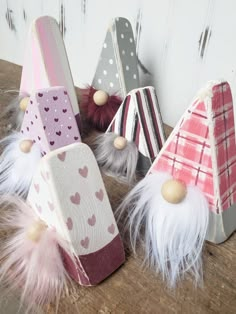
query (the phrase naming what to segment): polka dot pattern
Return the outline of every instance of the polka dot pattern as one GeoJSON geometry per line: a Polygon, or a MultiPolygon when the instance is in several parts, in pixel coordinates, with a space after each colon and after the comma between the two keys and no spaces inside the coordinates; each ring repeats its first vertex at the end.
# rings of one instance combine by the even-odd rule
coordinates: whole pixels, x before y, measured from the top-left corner
{"type": "Polygon", "coordinates": [[[92,86],[97,89],[102,89],[111,94],[118,93],[122,98],[131,90],[139,87],[139,77],[138,73],[136,53],[135,54],[136,48],[132,28],[128,20],[124,18],[116,18],[107,33],[103,46],[99,63],[97,67],[92,86]],[[120,67],[122,67],[122,71],[119,71],[120,67]],[[119,66],[117,66],[117,62],[119,62],[119,66]],[[123,78],[119,77],[123,74],[123,78]],[[121,82],[126,83],[121,85],[121,82]],[[117,52],[115,54],[114,48],[117,52]]]}

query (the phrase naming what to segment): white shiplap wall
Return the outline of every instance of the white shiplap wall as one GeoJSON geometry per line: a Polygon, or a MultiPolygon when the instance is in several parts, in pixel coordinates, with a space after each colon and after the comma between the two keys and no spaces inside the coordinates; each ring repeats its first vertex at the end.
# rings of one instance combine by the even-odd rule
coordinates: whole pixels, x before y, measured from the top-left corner
{"type": "Polygon", "coordinates": [[[206,81],[221,78],[228,80],[232,88],[234,98],[236,103],[236,41],[235,37],[236,23],[236,0],[230,0],[134,0],[5,0],[0,0],[0,58],[17,63],[22,64],[28,28],[32,20],[41,15],[50,15],[56,18],[60,24],[63,34],[75,84],[81,86],[87,83],[91,83],[107,27],[111,18],[121,16],[128,18],[132,24],[137,42],[138,55],[142,65],[140,69],[141,85],[152,85],[156,87],[164,121],[170,125],[174,126],[180,117],[198,89],[205,85],[206,81]]]}

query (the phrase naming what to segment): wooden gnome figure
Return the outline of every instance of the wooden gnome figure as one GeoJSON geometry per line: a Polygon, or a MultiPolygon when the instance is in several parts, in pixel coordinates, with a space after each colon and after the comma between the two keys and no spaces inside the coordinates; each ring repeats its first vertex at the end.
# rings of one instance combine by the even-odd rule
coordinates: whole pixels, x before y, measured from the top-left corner
{"type": "Polygon", "coordinates": [[[91,86],[85,89],[81,89],[81,93],[80,106],[86,120],[99,131],[105,131],[111,122],[123,100],[129,91],[140,86],[139,81],[138,65],[136,53],[136,48],[132,28],[130,23],[126,18],[119,17],[112,20],[108,28],[107,33],[102,48],[101,54],[99,60],[91,86]]]}
{"type": "Polygon", "coordinates": [[[191,272],[197,281],[201,279],[202,271],[201,253],[205,239],[217,244],[225,241],[236,228],[236,210],[235,206],[236,200],[236,160],[235,129],[231,89],[227,82],[209,82],[206,88],[201,90],[193,102],[184,114],[159,153],[157,157],[145,178],[138,183],[126,198],[123,203],[117,211],[117,217],[126,217],[126,227],[130,232],[131,243],[134,251],[138,243],[142,242],[145,252],[145,262],[157,271],[161,273],[168,283],[173,286],[187,271],[191,272]],[[142,226],[144,233],[140,232],[142,226]]]}
{"type": "Polygon", "coordinates": [[[25,197],[27,195],[31,181],[40,158],[51,151],[70,144],[81,141],[80,134],[68,93],[64,86],[52,87],[38,90],[31,94],[24,116],[20,132],[14,132],[5,138],[1,140],[0,144],[4,149],[0,158],[0,169],[1,173],[0,184],[0,194],[17,194],[25,197]]]}
{"type": "Polygon", "coordinates": [[[145,87],[132,90],[127,95],[112,121],[105,134],[98,136],[95,143],[96,144],[95,155],[99,165],[106,174],[113,176],[122,181],[130,183],[134,183],[136,168],[140,174],[145,174],[150,167],[165,141],[165,137],[161,115],[155,89],[152,87],[145,87]]]}
{"type": "Polygon", "coordinates": [[[70,68],[64,43],[57,21],[53,18],[49,16],[43,16],[34,20],[31,24],[28,35],[28,40],[26,45],[25,54],[21,78],[20,91],[18,99],[8,106],[7,111],[15,111],[15,114],[11,114],[12,118],[12,125],[16,125],[20,129],[24,113],[29,103],[29,98],[36,90],[59,86],[63,86],[67,92],[69,97],[73,112],[80,130],[81,130],[79,107],[70,68]],[[13,106],[17,108],[12,108],[13,106]]]}
{"type": "Polygon", "coordinates": [[[62,291],[66,286],[70,277],[80,284],[86,286],[97,285],[111,274],[124,263],[125,256],[123,246],[102,178],[95,158],[89,147],[82,143],[73,143],[50,152],[41,159],[34,174],[26,202],[12,196],[1,200],[1,207],[5,209],[0,221],[0,230],[12,230],[1,244],[1,262],[0,277],[2,283],[12,289],[21,287],[21,297],[29,309],[54,301],[59,301],[62,291]]]}

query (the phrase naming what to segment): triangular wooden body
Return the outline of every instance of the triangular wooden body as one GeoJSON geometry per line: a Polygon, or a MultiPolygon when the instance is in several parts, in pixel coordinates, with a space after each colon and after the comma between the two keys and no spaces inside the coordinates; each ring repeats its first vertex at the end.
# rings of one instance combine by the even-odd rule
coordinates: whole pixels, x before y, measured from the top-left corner
{"type": "Polygon", "coordinates": [[[126,138],[127,140],[135,142],[139,152],[138,170],[139,170],[145,173],[150,167],[155,158],[159,152],[165,141],[165,137],[161,115],[155,89],[152,87],[145,87],[133,90],[128,94],[117,112],[106,133],[109,132],[113,132],[126,138]]]}
{"type": "Polygon", "coordinates": [[[94,156],[92,152],[88,146],[82,143],[75,143],[51,152],[42,158],[39,166],[36,172],[28,195],[28,202],[37,213],[39,217],[63,237],[70,244],[71,250],[77,260],[77,265],[75,265],[66,254],[62,252],[66,267],[71,276],[82,285],[94,285],[99,283],[117,269],[124,261],[124,251],[123,246],[102,178],[94,156]]]}
{"type": "Polygon", "coordinates": [[[112,21],[109,27],[103,44],[101,53],[92,84],[93,87],[98,90],[104,90],[110,95],[115,94],[119,96],[123,99],[129,91],[139,87],[139,80],[138,65],[136,53],[136,47],[132,28],[130,22],[124,18],[120,17],[112,20],[112,21]]]}
{"type": "Polygon", "coordinates": [[[29,32],[28,39],[22,73],[20,90],[23,95],[27,94],[30,95],[34,90],[47,88],[55,86],[63,86],[67,91],[73,110],[73,111],[78,123],[79,123],[79,108],[69,64],[64,44],[57,21],[53,18],[48,16],[43,16],[32,22],[29,32]]]}
{"type": "Polygon", "coordinates": [[[211,83],[208,88],[201,93],[185,113],[179,123],[172,132],[152,166],[150,170],[151,173],[158,171],[166,172],[189,185],[195,185],[203,192],[208,201],[210,218],[207,239],[210,241],[217,243],[224,241],[236,228],[236,155],[235,130],[232,95],[229,84],[226,81],[221,83],[211,83]]]}
{"type": "Polygon", "coordinates": [[[58,86],[44,89],[40,89],[31,94],[27,108],[24,117],[21,129],[21,133],[39,145],[43,154],[45,154],[52,150],[77,142],[81,141],[80,135],[67,90],[64,87],[58,86]]]}

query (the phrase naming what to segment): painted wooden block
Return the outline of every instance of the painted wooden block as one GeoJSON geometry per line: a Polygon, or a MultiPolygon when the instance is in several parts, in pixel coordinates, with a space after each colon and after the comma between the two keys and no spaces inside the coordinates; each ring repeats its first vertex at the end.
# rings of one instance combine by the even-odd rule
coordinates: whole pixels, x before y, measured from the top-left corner
{"type": "Polygon", "coordinates": [[[68,60],[63,40],[57,23],[54,18],[47,16],[43,16],[33,21],[29,32],[28,43],[26,50],[24,63],[22,73],[20,90],[22,94],[31,94],[33,90],[41,89],[56,86],[64,86],[67,91],[74,113],[78,122],[79,122],[79,108],[75,92],[74,85],[68,60]]]}
{"type": "Polygon", "coordinates": [[[131,90],[139,87],[139,77],[135,43],[132,28],[128,20],[124,18],[115,18],[112,21],[108,29],[102,48],[101,54],[99,60],[91,86],[81,90],[80,108],[83,113],[86,120],[99,131],[105,132],[112,120],[127,93],[131,90]]]}
{"type": "Polygon", "coordinates": [[[162,275],[162,278],[166,280],[169,286],[175,287],[176,283],[185,276],[186,272],[190,272],[196,283],[202,283],[202,251],[205,240],[217,243],[223,242],[236,228],[236,149],[232,97],[230,87],[227,82],[213,82],[208,83],[207,87],[201,90],[170,135],[155,160],[147,175],[130,192],[117,211],[117,217],[127,214],[125,230],[129,230],[129,234],[132,244],[132,248],[136,248],[137,244],[144,244],[145,257],[143,262],[162,275]]]}
{"type": "Polygon", "coordinates": [[[80,135],[67,90],[62,86],[40,89],[33,93],[31,95],[24,117],[21,129],[21,133],[28,137],[39,145],[43,154],[47,153],[58,148],[77,142],[81,141],[80,135]]]}
{"type": "Polygon", "coordinates": [[[236,157],[235,128],[231,90],[228,82],[216,83],[212,82],[207,89],[202,91],[194,102],[187,110],[180,121],[171,134],[155,161],[150,171],[152,173],[163,171],[171,174],[174,178],[182,181],[189,185],[197,186],[204,194],[207,199],[209,206],[209,223],[207,239],[212,242],[219,243],[227,239],[236,228],[236,157]]]}
{"type": "Polygon", "coordinates": [[[156,157],[165,141],[165,137],[161,115],[155,89],[152,87],[146,87],[137,89],[131,91],[126,97],[106,132],[112,132],[124,137],[129,141],[134,142],[138,148],[139,154],[138,170],[147,171],[156,157]]]}
{"type": "Polygon", "coordinates": [[[95,74],[92,84],[93,87],[98,90],[103,90],[110,94],[114,94],[118,95],[122,98],[124,98],[128,92],[140,86],[139,80],[138,65],[136,53],[136,47],[132,28],[130,22],[125,18],[120,17],[113,19],[108,29],[103,45],[101,53],[95,74]]]}
{"type": "Polygon", "coordinates": [[[36,172],[28,195],[28,202],[37,213],[42,220],[55,229],[64,239],[70,243],[71,251],[77,259],[77,265],[75,265],[66,254],[62,252],[66,267],[71,276],[82,285],[93,285],[97,284],[103,280],[118,268],[124,261],[124,251],[122,243],[109,201],[103,181],[93,153],[87,145],[82,143],[74,143],[74,144],[55,150],[42,158],[39,166],[36,172]]]}

